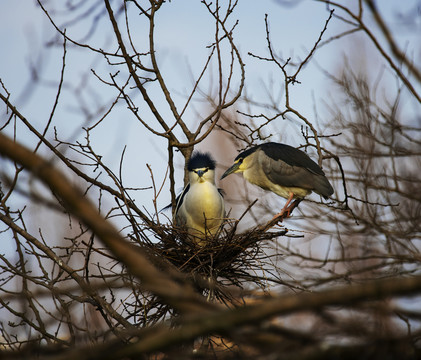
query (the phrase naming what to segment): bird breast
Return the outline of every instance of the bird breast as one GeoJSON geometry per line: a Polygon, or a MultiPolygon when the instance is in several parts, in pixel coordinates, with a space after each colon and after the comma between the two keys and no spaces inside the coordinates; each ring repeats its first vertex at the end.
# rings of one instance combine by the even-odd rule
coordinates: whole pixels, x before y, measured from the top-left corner
{"type": "Polygon", "coordinates": [[[224,207],[224,203],[221,195],[220,195],[216,186],[208,182],[196,183],[191,186],[186,196],[185,202],[186,206],[187,224],[188,227],[205,229],[205,224],[208,229],[219,227],[224,217],[225,210],[224,207]]]}

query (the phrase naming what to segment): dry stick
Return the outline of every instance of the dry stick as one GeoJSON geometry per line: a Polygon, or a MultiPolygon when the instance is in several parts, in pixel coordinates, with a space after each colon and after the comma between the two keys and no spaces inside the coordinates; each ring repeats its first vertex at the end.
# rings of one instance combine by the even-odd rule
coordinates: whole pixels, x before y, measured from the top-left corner
{"type": "MultiPolygon", "coordinates": [[[[142,84],[137,74],[131,57],[128,53],[117,23],[115,18],[114,13],[108,0],[104,0],[105,5],[118,43],[129,72],[132,77],[144,100],[153,114],[155,118],[159,123],[165,132],[165,137],[169,138],[173,142],[178,144],[179,143],[174,133],[170,131],[169,127],[159,112],[152,100],[149,96],[145,88],[142,84]]],[[[188,132],[188,129],[183,128],[184,133],[188,132]]],[[[153,22],[149,25],[153,27],[153,22]]],[[[153,131],[157,135],[161,135],[158,133],[153,131]]],[[[180,122],[180,127],[182,124],[180,122]]]]}
{"type": "Polygon", "coordinates": [[[403,51],[401,51],[392,34],[390,30],[384,21],[383,17],[379,14],[378,7],[373,0],[365,0],[365,1],[372,13],[374,18],[387,41],[393,53],[399,61],[403,62],[407,67],[410,73],[415,76],[418,81],[421,82],[421,71],[415,66],[417,62],[411,62],[403,51]]]}
{"type": "Polygon", "coordinates": [[[277,224],[281,222],[286,218],[290,216],[293,210],[298,206],[301,201],[301,199],[296,199],[290,206],[290,207],[289,211],[284,211],[281,216],[276,216],[273,218],[267,223],[258,228],[260,231],[265,232],[276,225],[277,224]]]}
{"type": "Polygon", "coordinates": [[[63,174],[46,161],[33,152],[0,133],[0,153],[23,166],[51,188],[54,194],[59,197],[69,212],[83,221],[120,261],[128,267],[129,272],[140,279],[144,289],[150,291],[158,296],[167,303],[183,313],[202,312],[216,307],[216,305],[208,304],[205,299],[197,294],[189,284],[181,284],[176,282],[168,275],[160,271],[148,261],[143,251],[138,247],[125,241],[114,226],[103,218],[88,198],[84,196],[82,191],[71,184],[63,174]]]}
{"type": "Polygon", "coordinates": [[[421,276],[405,277],[400,276],[395,278],[377,280],[355,285],[350,285],[322,291],[280,296],[267,299],[259,304],[249,305],[233,309],[212,312],[204,316],[192,318],[183,322],[182,327],[170,329],[161,324],[144,329],[140,329],[137,333],[131,335],[138,335],[138,341],[125,345],[112,341],[105,344],[70,350],[60,356],[54,355],[55,360],[77,359],[82,360],[101,360],[126,358],[135,355],[157,351],[162,351],[169,347],[210,333],[228,335],[248,324],[256,326],[260,322],[275,316],[290,314],[300,311],[312,311],[330,306],[345,305],[355,306],[358,302],[381,299],[389,296],[406,295],[414,295],[421,292],[421,276]]]}
{"type": "MultiPolygon", "coordinates": [[[[97,306],[104,308],[110,315],[127,329],[133,329],[134,327],[132,324],[114,310],[104,298],[97,293],[95,289],[87,282],[71,267],[58,256],[55,253],[52,249],[47,246],[15,224],[15,222],[8,216],[0,213],[0,220],[25,239],[39,249],[49,258],[71,277],[83,291],[91,297],[97,306]]],[[[81,302],[87,302],[91,303],[87,297],[83,300],[78,300],[81,302]]]]}
{"type": "MultiPolygon", "coordinates": [[[[15,115],[21,120],[23,124],[47,146],[62,162],[78,176],[83,179],[89,183],[94,185],[108,192],[112,195],[124,201],[126,200],[122,194],[111,187],[107,185],[102,183],[95,178],[91,178],[82,171],[75,166],[58,150],[37,131],[31,124],[18,110],[9,100],[7,97],[0,93],[0,100],[2,100],[11,111],[15,115]]],[[[154,224],[132,201],[129,206],[134,209],[134,210],[148,226],[153,226],[154,224]]]]}
{"type": "MultiPolygon", "coordinates": [[[[347,6],[343,5],[338,2],[333,2],[330,0],[316,0],[322,2],[341,9],[359,24],[358,29],[362,31],[367,35],[381,55],[394,71],[417,100],[419,102],[421,102],[421,96],[414,87],[409,79],[403,73],[400,68],[386,52],[383,48],[378,40],[374,34],[365,24],[362,19],[362,13],[361,8],[359,14],[354,14],[347,6]]],[[[408,67],[412,74],[418,78],[418,74],[413,71],[417,68],[413,67],[408,67]]],[[[395,56],[397,56],[399,61],[404,61],[398,54],[394,52],[395,56]]],[[[370,7],[371,1],[366,1],[370,7]]],[[[406,61],[407,65],[411,65],[410,64],[407,59],[406,61]]],[[[384,33],[385,29],[379,28],[384,33]]],[[[388,45],[391,46],[388,38],[388,45]]],[[[381,27],[382,25],[377,24],[381,27]]],[[[379,20],[375,19],[377,21],[379,20]]]]}

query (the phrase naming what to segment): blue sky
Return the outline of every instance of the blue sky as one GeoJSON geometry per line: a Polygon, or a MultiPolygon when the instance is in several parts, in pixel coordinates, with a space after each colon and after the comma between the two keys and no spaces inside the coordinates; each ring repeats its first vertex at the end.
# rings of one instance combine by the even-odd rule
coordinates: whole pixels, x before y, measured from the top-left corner
{"type": "MultiPolygon", "coordinates": [[[[31,0],[2,0],[0,15],[0,78],[10,93],[10,99],[40,132],[47,122],[53,105],[62,63],[62,45],[48,46],[56,36],[54,28],[35,2],[31,0]],[[38,82],[34,83],[31,74],[31,67],[37,70],[38,82]]],[[[264,101],[266,96],[262,83],[273,83],[275,92],[282,89],[282,74],[276,67],[249,56],[248,52],[267,57],[264,17],[268,13],[272,43],[275,50],[285,58],[291,56],[294,61],[305,57],[319,35],[329,14],[324,5],[315,1],[297,1],[295,6],[284,7],[271,0],[240,0],[231,22],[239,20],[234,37],[246,66],[246,91],[257,100],[264,101]]],[[[212,42],[214,31],[213,21],[199,0],[173,0],[161,9],[156,19],[156,41],[157,57],[168,86],[180,108],[192,86],[190,71],[197,77],[210,51],[205,47],[212,42]]],[[[151,165],[158,187],[164,179],[167,165],[165,141],[158,140],[144,129],[122,103],[115,108],[100,127],[92,132],[92,143],[96,151],[103,156],[103,162],[118,174],[121,152],[126,147],[123,175],[125,187],[147,187],[151,185],[151,178],[146,165],[151,165]]],[[[100,105],[110,103],[115,95],[114,91],[100,82],[92,73],[91,68],[106,80],[110,70],[101,56],[68,44],[66,63],[65,83],[53,125],[57,129],[59,138],[66,141],[83,140],[84,134],[80,127],[92,125],[104,111],[100,105]]],[[[330,115],[325,105],[336,101],[334,90],[327,82],[319,67],[334,72],[343,65],[344,55],[352,61],[363,61],[376,75],[382,64],[371,44],[360,41],[356,47],[355,38],[362,39],[362,35],[355,35],[350,38],[321,48],[299,76],[301,83],[291,88],[291,105],[311,121],[318,121],[318,130],[323,131],[324,122],[330,115]]],[[[414,57],[416,63],[421,63],[419,49],[419,31],[413,31],[394,17],[395,12],[413,8],[416,1],[377,0],[391,25],[398,43],[414,57]]],[[[68,226],[68,220],[34,205],[27,224],[31,232],[37,234],[41,225],[43,238],[50,244],[56,244],[63,228],[68,226]]],[[[304,142],[299,135],[301,122],[292,120],[281,121],[271,130],[274,135],[270,140],[287,142],[295,147],[304,142]]],[[[90,41],[99,47],[108,46],[114,41],[109,20],[104,16],[90,41]]],[[[134,42],[141,50],[147,41],[147,27],[133,12],[130,21],[134,42]]],[[[315,256],[317,252],[323,253],[330,245],[325,236],[312,240],[313,234],[305,233],[309,248],[315,256]]],[[[153,212],[152,190],[134,194],[137,206],[153,212]]],[[[205,104],[195,103],[195,111],[187,112],[184,121],[194,125],[207,111],[205,104]]],[[[66,27],[68,36],[79,40],[89,29],[88,22],[66,27]]],[[[32,147],[38,140],[17,122],[18,141],[32,147]]],[[[10,233],[0,233],[2,252],[16,253],[10,233]]],[[[254,188],[260,201],[270,199],[279,211],[285,200],[254,188]]],[[[337,19],[332,19],[324,39],[343,31],[347,27],[337,19]]],[[[177,153],[176,190],[183,188],[183,158],[177,153]]],[[[158,208],[168,205],[170,199],[167,180],[158,202],[158,208]]],[[[217,158],[218,163],[226,165],[237,155],[233,152],[217,158]]],[[[17,195],[12,203],[17,210],[27,204],[27,199],[17,195]]],[[[52,13],[59,25],[68,21],[68,13],[52,13]]],[[[166,104],[156,100],[161,112],[170,119],[171,115],[166,104]]],[[[212,151],[212,142],[197,145],[200,150],[212,151]]],[[[61,2],[44,0],[47,9],[61,2]]],[[[0,127],[7,118],[1,106],[0,127]]],[[[54,136],[53,126],[46,136],[51,140],[54,136]]],[[[410,112],[419,114],[419,103],[410,112]]],[[[341,2],[355,5],[358,1],[344,0],[341,2]]],[[[261,113],[262,108],[252,108],[250,112],[261,113]]],[[[207,78],[215,83],[214,73],[207,78]]],[[[287,225],[296,226],[293,218],[287,225]]],[[[96,1],[91,1],[82,2],[88,6],[96,1]]],[[[153,117],[146,115],[155,127],[153,117]]],[[[51,153],[44,150],[44,155],[50,157],[51,153]]],[[[33,184],[23,181],[22,186],[33,184]]],[[[5,227],[0,223],[0,232],[5,227]]],[[[116,205],[112,202],[105,207],[116,205]]],[[[6,130],[11,134],[11,126],[6,130]]]]}
{"type": "MultiPolygon", "coordinates": [[[[40,131],[46,123],[53,104],[62,62],[62,46],[44,48],[56,36],[54,29],[45,15],[34,1],[3,0],[0,15],[0,41],[3,55],[0,59],[0,77],[11,94],[11,99],[40,131]],[[32,87],[30,67],[38,68],[41,86],[32,87]]],[[[279,6],[276,1],[259,1],[245,0],[240,2],[231,21],[239,20],[234,37],[246,65],[246,80],[247,92],[260,102],[266,100],[262,82],[274,81],[274,91],[280,91],[282,84],[282,74],[276,67],[248,56],[248,52],[267,57],[264,17],[268,14],[272,43],[277,53],[295,60],[304,58],[318,37],[329,15],[324,5],[313,1],[300,1],[297,6],[287,7],[279,6]]],[[[199,0],[175,0],[164,5],[156,17],[156,41],[157,57],[170,90],[181,107],[192,86],[190,71],[197,77],[209,53],[206,45],[212,42],[214,31],[213,21],[199,0]]],[[[116,108],[99,129],[92,132],[92,141],[97,151],[104,156],[104,160],[116,173],[123,148],[126,144],[125,179],[128,187],[144,187],[150,185],[150,178],[145,164],[151,164],[157,182],[163,181],[166,168],[166,143],[151,136],[134,118],[123,104],[116,108]]],[[[101,56],[68,44],[66,64],[65,87],[57,111],[54,123],[62,140],[72,140],[85,136],[80,126],[86,125],[87,112],[94,114],[101,104],[111,102],[115,93],[99,82],[91,72],[91,68],[106,79],[110,70],[101,56]],[[86,112],[81,112],[79,104],[84,103],[86,112]]],[[[300,75],[301,84],[291,88],[291,104],[311,120],[315,119],[315,105],[323,116],[324,109],[323,102],[333,100],[327,97],[329,87],[318,66],[328,70],[333,70],[341,65],[344,54],[365,58],[369,62],[375,61],[371,56],[372,52],[361,48],[350,50],[350,40],[322,47],[300,75]]],[[[277,126],[272,141],[284,141],[296,146],[303,142],[298,135],[300,123],[288,121],[277,126]]],[[[100,48],[113,42],[110,22],[104,16],[90,41],[100,48]]],[[[130,20],[134,42],[141,49],[147,41],[147,27],[134,13],[130,20]]],[[[400,30],[396,33],[405,41],[412,41],[410,33],[390,16],[398,8],[394,0],[381,0],[381,9],[400,30]]],[[[67,26],[67,35],[79,39],[88,32],[88,22],[67,26]]],[[[197,116],[206,115],[206,108],[196,103],[195,111],[187,112],[184,120],[191,124],[197,122],[197,116]]],[[[333,18],[324,39],[344,29],[344,24],[333,18]]],[[[36,139],[18,124],[19,140],[29,145],[36,139]]],[[[182,188],[182,159],[180,154],[177,159],[178,166],[177,187],[182,188]]],[[[52,13],[58,24],[64,24],[68,19],[68,13],[52,13]]],[[[169,194],[164,192],[159,205],[163,206],[169,201],[169,194]]],[[[170,113],[166,104],[162,103],[160,110],[170,118],[170,113]]],[[[415,2],[399,3],[400,12],[415,2]]],[[[210,150],[210,143],[204,143],[197,146],[203,150],[210,150]]],[[[44,1],[45,6],[49,9],[54,2],[44,1]]],[[[142,201],[142,205],[150,209],[152,204],[142,201]]],[[[48,136],[52,138],[54,129],[50,129],[48,136]]],[[[319,118],[321,129],[324,118],[319,118]]],[[[228,154],[228,159],[237,154],[228,154]]]]}

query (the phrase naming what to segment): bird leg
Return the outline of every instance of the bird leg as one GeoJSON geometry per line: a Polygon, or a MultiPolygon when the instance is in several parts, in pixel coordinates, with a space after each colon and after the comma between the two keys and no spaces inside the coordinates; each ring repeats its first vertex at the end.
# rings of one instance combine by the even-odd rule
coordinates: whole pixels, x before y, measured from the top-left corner
{"type": "Polygon", "coordinates": [[[292,212],[299,204],[299,203],[303,200],[299,198],[294,201],[294,202],[290,204],[286,210],[287,214],[287,217],[289,217],[292,212]]]}
{"type": "Polygon", "coordinates": [[[295,201],[291,203],[292,200],[294,195],[293,193],[290,193],[289,197],[286,203],[281,211],[277,214],[264,226],[260,228],[263,231],[265,231],[277,224],[280,220],[282,221],[285,217],[289,217],[292,212],[298,205],[302,200],[303,199],[297,198],[299,199],[295,199],[295,201]]]}
{"type": "Polygon", "coordinates": [[[287,217],[291,216],[290,215],[290,213],[295,206],[293,208],[293,204],[295,204],[295,202],[289,207],[294,195],[292,192],[290,192],[289,197],[286,203],[280,212],[273,217],[271,221],[271,222],[275,220],[276,219],[285,217],[285,212],[287,213],[286,216],[287,217]]]}

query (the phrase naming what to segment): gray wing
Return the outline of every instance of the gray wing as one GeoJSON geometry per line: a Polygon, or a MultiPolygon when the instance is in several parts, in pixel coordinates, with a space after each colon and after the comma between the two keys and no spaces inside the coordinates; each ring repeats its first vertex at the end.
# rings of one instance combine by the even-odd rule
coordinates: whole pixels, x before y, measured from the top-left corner
{"type": "Polygon", "coordinates": [[[278,160],[265,156],[261,156],[261,162],[262,168],[264,172],[267,176],[271,182],[275,183],[281,186],[290,187],[298,187],[307,189],[311,190],[311,181],[309,181],[309,176],[310,172],[305,168],[297,166],[292,166],[288,164],[284,161],[279,159],[278,160]]]}
{"type": "Polygon", "coordinates": [[[327,179],[324,175],[321,169],[316,173],[312,168],[310,169],[303,164],[295,163],[293,166],[280,159],[273,158],[266,156],[262,156],[262,169],[266,174],[270,181],[281,186],[290,187],[297,187],[314,191],[322,196],[327,197],[333,194],[333,189],[327,179]]]}

